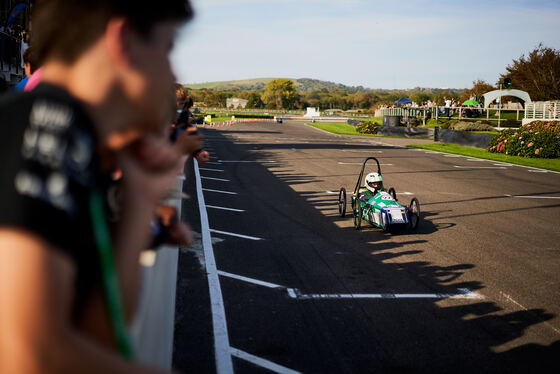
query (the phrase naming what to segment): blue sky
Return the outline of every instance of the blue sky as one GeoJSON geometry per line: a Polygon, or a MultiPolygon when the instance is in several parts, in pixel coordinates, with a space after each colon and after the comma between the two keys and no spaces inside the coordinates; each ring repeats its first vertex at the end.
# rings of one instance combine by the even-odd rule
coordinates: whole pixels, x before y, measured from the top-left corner
{"type": "Polygon", "coordinates": [[[196,18],[181,30],[172,57],[173,66],[180,83],[192,83],[265,77],[312,78],[372,88],[448,87],[453,88],[470,87],[474,79],[482,79],[494,84],[507,65],[542,42],[546,46],[560,50],[560,0],[459,1],[395,0],[191,0],[196,12],[196,18]]]}

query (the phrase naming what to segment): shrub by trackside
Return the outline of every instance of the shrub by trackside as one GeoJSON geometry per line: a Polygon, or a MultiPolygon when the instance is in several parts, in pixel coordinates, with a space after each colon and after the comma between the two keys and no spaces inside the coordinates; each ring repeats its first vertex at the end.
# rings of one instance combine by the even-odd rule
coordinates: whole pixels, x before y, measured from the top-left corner
{"type": "Polygon", "coordinates": [[[448,124],[447,128],[451,130],[460,131],[494,131],[494,127],[488,124],[481,121],[472,122],[462,121],[453,121],[448,124]]]}
{"type": "Polygon", "coordinates": [[[511,129],[503,131],[491,140],[487,149],[490,153],[502,153],[509,155],[537,158],[556,158],[560,157],[560,122],[546,122],[536,121],[528,124],[517,129],[511,129]]]}
{"type": "Polygon", "coordinates": [[[356,131],[360,133],[369,134],[377,134],[378,132],[378,128],[380,127],[377,123],[370,121],[366,121],[362,122],[356,126],[356,131]]]}

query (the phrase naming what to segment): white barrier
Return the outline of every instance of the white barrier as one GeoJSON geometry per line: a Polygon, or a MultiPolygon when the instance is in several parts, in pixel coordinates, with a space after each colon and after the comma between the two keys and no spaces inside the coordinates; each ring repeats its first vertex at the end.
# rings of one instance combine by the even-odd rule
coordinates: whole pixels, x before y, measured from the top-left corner
{"type": "MultiPolygon", "coordinates": [[[[172,366],[175,310],[176,287],[178,264],[178,246],[165,246],[156,252],[152,251],[143,252],[140,261],[142,268],[142,285],[136,313],[131,330],[132,337],[135,350],[135,357],[138,362],[161,369],[170,370],[172,366]]],[[[181,198],[167,201],[176,207],[178,216],[181,217],[181,198]]],[[[179,178],[177,185],[178,192],[183,190],[183,178],[179,178]]]]}

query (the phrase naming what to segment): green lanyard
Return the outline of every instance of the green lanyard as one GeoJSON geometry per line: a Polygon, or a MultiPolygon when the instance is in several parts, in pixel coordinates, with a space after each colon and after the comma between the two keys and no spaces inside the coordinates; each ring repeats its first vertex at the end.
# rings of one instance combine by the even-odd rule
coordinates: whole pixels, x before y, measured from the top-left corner
{"type": "Polygon", "coordinates": [[[127,358],[131,358],[133,354],[132,347],[125,321],[120,290],[117,277],[113,255],[114,253],[113,249],[105,212],[103,198],[99,190],[95,189],[90,196],[90,209],[93,226],[94,235],[97,246],[101,267],[102,280],[110,317],[118,348],[121,354],[127,358]]]}

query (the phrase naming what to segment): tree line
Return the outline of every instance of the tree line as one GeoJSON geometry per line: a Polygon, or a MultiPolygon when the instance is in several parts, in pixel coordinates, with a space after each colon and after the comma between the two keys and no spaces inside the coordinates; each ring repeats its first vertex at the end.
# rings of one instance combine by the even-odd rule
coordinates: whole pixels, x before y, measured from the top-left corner
{"type": "MultiPolygon", "coordinates": [[[[474,96],[480,99],[484,93],[496,89],[501,81],[506,78],[511,78],[513,82],[512,88],[527,91],[531,97],[533,101],[560,99],[560,51],[539,45],[527,55],[523,55],[505,68],[506,72],[500,75],[497,83],[491,84],[482,80],[473,81],[472,87],[467,89],[427,89],[418,87],[406,90],[358,90],[336,85],[308,91],[297,90],[294,81],[290,79],[275,79],[271,81],[262,89],[251,89],[231,88],[219,90],[213,89],[190,89],[189,93],[195,102],[202,102],[209,107],[225,107],[227,98],[235,97],[248,100],[247,108],[288,109],[303,109],[307,107],[317,107],[323,110],[330,109],[374,111],[378,106],[394,104],[400,97],[407,97],[419,104],[429,100],[439,104],[443,103],[444,98],[454,99],[462,102],[474,96]]],[[[514,101],[519,99],[504,97],[502,101],[514,101]]]]}

